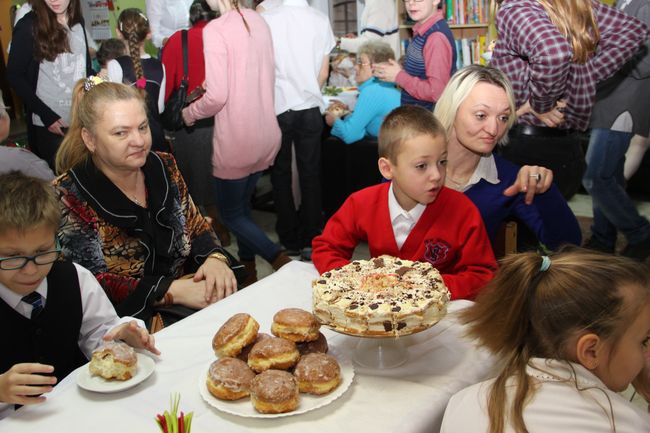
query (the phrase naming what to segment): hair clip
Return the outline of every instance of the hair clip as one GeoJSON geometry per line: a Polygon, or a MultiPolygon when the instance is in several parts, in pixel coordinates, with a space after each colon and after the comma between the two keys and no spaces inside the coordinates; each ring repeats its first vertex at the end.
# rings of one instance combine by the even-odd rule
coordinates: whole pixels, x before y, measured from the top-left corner
{"type": "Polygon", "coordinates": [[[135,81],[135,86],[139,89],[145,89],[146,85],[146,79],[143,77],[140,78],[135,81]]]}
{"type": "Polygon", "coordinates": [[[141,12],[138,12],[141,17],[147,22],[148,22],[148,19],[146,15],[141,12]]]}
{"type": "Polygon", "coordinates": [[[104,81],[103,79],[98,76],[93,75],[86,78],[84,82],[84,91],[87,92],[89,91],[97,85],[103,83],[104,81]]]}
{"type": "Polygon", "coordinates": [[[550,267],[551,263],[551,259],[547,256],[542,256],[542,261],[539,272],[544,272],[548,270],[550,267]]]}

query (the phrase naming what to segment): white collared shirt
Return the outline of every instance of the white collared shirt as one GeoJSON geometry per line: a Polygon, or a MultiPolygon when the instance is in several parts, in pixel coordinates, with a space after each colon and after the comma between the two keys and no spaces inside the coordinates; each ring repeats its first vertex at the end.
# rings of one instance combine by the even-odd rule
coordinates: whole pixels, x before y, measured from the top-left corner
{"type": "Polygon", "coordinates": [[[388,202],[390,217],[394,235],[398,248],[401,249],[408,236],[426,209],[426,206],[420,203],[416,204],[416,206],[409,211],[403,209],[398,202],[395,196],[392,181],[388,191],[388,202]]]}
{"type": "Polygon", "coordinates": [[[278,115],[289,110],[302,110],[318,107],[323,112],[325,108],[325,104],[318,81],[318,77],[325,58],[335,46],[336,42],[328,17],[319,11],[309,6],[306,0],[284,0],[282,5],[268,10],[261,14],[269,26],[272,34],[275,62],[275,111],[278,115]]]}
{"type": "Polygon", "coordinates": [[[161,48],[163,40],[169,37],[178,30],[189,29],[190,25],[189,20],[189,9],[194,0],[146,0],[146,14],[149,20],[152,36],[152,42],[156,47],[161,48]]]}
{"type": "Polygon", "coordinates": [[[460,189],[456,189],[456,185],[454,185],[453,180],[450,182],[450,186],[460,192],[465,192],[483,179],[492,184],[499,184],[500,182],[498,175],[498,172],[493,154],[488,155],[490,156],[483,156],[481,157],[477,166],[472,175],[469,179],[466,185],[462,186],[460,189]]]}
{"type": "MultiPolygon", "coordinates": [[[[144,323],[140,320],[126,316],[119,319],[113,306],[92,273],[85,268],[75,263],[81,293],[82,321],[78,339],[80,350],[90,359],[92,352],[102,344],[102,337],[111,329],[117,325],[135,320],[141,328],[145,328],[144,323]]],[[[27,318],[31,317],[32,305],[21,301],[23,295],[19,295],[0,283],[0,299],[20,314],[27,318]]],[[[43,307],[46,307],[48,291],[47,279],[45,278],[35,291],[43,297],[43,307]]],[[[13,412],[14,404],[0,403],[0,420],[13,412]]]]}

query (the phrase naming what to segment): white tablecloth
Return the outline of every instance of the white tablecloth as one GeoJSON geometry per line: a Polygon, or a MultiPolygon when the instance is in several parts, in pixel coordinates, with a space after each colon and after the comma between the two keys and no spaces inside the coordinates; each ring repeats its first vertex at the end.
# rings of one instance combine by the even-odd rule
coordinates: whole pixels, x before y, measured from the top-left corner
{"type": "MultiPolygon", "coordinates": [[[[198,391],[198,380],[214,357],[211,344],[214,333],[235,312],[248,312],[260,323],[261,331],[269,332],[273,314],[284,307],[298,307],[311,310],[311,282],[318,274],[313,266],[304,263],[292,262],[270,276],[224,300],[156,334],[157,344],[162,354],[156,361],[156,371],[146,381],[129,390],[113,394],[102,394],[85,391],[76,385],[77,370],[62,381],[43,404],[23,408],[0,422],[0,432],[47,432],[92,433],[101,432],[158,432],[153,416],[168,408],[170,393],[181,392],[181,410],[194,412],[192,427],[193,433],[208,432],[230,433],[243,432],[370,432],[413,433],[438,431],[446,404],[452,394],[468,385],[485,379],[491,372],[494,359],[462,337],[462,329],[452,314],[470,304],[466,301],[451,302],[450,314],[430,330],[405,338],[410,360],[400,367],[387,370],[370,370],[355,366],[354,382],[343,396],[325,407],[303,414],[283,418],[265,419],[244,418],[219,412],[203,401],[198,391]]],[[[325,329],[329,344],[351,355],[358,339],[334,333],[325,329]]]]}

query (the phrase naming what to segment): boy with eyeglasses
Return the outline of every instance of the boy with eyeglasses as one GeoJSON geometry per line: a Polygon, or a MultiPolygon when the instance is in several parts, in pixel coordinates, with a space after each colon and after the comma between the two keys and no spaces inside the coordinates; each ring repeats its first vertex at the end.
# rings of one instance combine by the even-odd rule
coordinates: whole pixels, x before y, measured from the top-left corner
{"type": "Polygon", "coordinates": [[[0,176],[0,329],[5,330],[3,337],[4,350],[0,354],[0,404],[0,419],[8,414],[13,406],[39,403],[45,400],[44,394],[50,392],[57,382],[78,367],[87,362],[93,351],[105,340],[123,340],[133,347],[145,349],[159,355],[153,340],[141,322],[129,317],[119,318],[100,285],[89,271],[71,262],[59,260],[60,250],[55,242],[55,235],[60,223],[60,209],[53,187],[45,181],[14,171],[0,176]]]}
{"type": "Polygon", "coordinates": [[[403,0],[406,11],[411,19],[417,23],[412,27],[413,37],[407,49],[403,68],[397,61],[393,60],[375,65],[373,69],[375,77],[383,81],[395,83],[402,88],[401,105],[419,105],[432,110],[451,76],[456,70],[456,64],[457,56],[454,38],[439,6],[441,0],[403,0]]]}

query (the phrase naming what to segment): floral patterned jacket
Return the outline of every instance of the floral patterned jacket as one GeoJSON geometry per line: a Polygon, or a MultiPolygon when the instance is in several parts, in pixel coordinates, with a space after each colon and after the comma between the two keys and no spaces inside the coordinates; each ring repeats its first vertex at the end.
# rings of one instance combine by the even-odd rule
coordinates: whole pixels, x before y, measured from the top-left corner
{"type": "Polygon", "coordinates": [[[221,247],[216,236],[193,202],[174,159],[170,154],[151,152],[143,168],[147,193],[148,209],[138,206],[123,194],[91,161],[77,166],[54,180],[62,205],[62,224],[57,235],[65,257],[89,269],[99,281],[120,316],[128,315],[148,321],[154,313],[152,304],[163,298],[173,280],[195,271],[213,251],[228,255],[221,247]]]}

